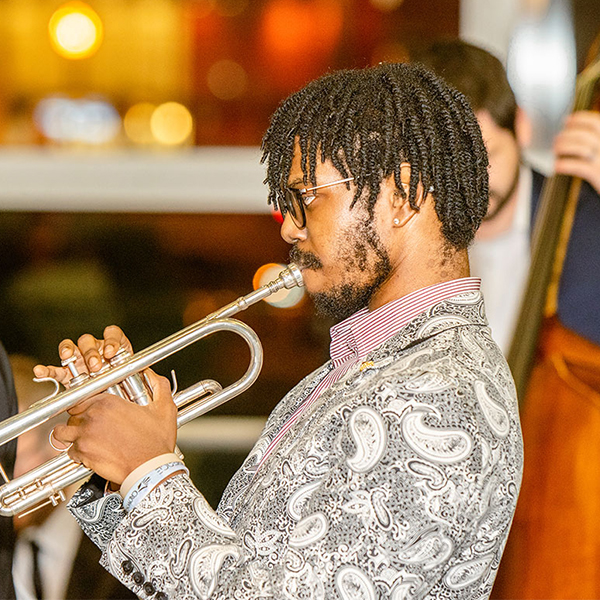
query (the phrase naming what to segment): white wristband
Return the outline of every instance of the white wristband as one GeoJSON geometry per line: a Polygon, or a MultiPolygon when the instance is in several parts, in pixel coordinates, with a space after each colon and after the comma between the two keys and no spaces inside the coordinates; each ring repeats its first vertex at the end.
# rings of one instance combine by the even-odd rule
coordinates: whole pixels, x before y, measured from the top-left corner
{"type": "Polygon", "coordinates": [[[181,457],[174,453],[166,453],[155,457],[141,464],[128,475],[122,482],[119,492],[122,498],[126,496],[129,490],[143,477],[155,469],[165,464],[172,462],[182,462],[181,457]]]}
{"type": "Polygon", "coordinates": [[[184,472],[189,475],[189,471],[181,461],[177,460],[160,466],[156,468],[138,480],[128,492],[123,499],[123,507],[128,513],[161,482],[170,475],[179,472],[184,472]]]}

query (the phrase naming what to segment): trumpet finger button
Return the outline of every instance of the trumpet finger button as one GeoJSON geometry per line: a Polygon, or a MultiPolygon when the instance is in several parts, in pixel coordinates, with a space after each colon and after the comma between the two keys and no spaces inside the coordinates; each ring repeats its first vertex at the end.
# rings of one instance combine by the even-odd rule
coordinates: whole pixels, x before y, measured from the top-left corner
{"type": "Polygon", "coordinates": [[[74,355],[67,359],[61,360],[61,365],[68,367],[69,371],[71,372],[72,378],[69,384],[70,387],[74,387],[79,385],[85,381],[89,378],[88,372],[80,373],[75,365],[76,359],[74,355]]]}
{"type": "Polygon", "coordinates": [[[77,377],[80,373],[75,365],[76,358],[75,355],[72,356],[66,359],[61,360],[61,363],[63,367],[67,367],[70,371],[73,376],[73,377],[77,377]]]}

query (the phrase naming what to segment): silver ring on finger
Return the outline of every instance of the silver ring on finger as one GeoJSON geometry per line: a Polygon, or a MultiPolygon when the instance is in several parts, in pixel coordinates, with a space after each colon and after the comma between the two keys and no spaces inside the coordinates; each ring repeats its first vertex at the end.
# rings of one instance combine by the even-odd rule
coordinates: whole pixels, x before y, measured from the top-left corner
{"type": "Polygon", "coordinates": [[[59,452],[63,452],[67,451],[73,446],[73,442],[72,442],[67,446],[63,448],[58,447],[54,444],[53,439],[54,428],[50,431],[49,436],[49,443],[53,449],[59,452]]]}

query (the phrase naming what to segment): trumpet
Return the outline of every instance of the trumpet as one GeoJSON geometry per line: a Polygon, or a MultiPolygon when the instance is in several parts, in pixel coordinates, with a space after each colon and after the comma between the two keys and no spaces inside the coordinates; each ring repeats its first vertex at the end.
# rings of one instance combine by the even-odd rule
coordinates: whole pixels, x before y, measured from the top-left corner
{"type": "MultiPolygon", "coordinates": [[[[105,391],[117,394],[139,404],[147,404],[152,398],[141,371],[209,335],[221,331],[231,331],[241,336],[249,346],[251,356],[248,368],[241,378],[224,389],[217,381],[208,379],[197,382],[173,395],[173,399],[178,409],[177,428],[242,393],[255,382],[261,370],[263,357],[262,346],[256,333],[244,323],[230,317],[280,290],[303,286],[302,273],[296,265],[290,264],[277,278],[166,338],[134,354],[122,350],[96,374],[79,373],[71,360],[67,365],[73,375],[68,389],[59,393],[57,381],[55,391],[26,410],[0,423],[0,446],[60,414],[86,399],[105,391]]],[[[23,515],[50,503],[54,505],[66,499],[63,489],[90,476],[92,471],[69,457],[66,449],[57,456],[17,478],[9,481],[0,464],[0,474],[6,482],[0,487],[0,516],[23,515]]]]}

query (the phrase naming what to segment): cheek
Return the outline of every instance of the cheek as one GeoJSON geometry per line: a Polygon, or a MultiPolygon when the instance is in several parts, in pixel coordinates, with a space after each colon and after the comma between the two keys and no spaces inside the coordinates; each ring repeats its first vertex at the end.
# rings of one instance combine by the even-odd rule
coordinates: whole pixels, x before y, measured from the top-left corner
{"type": "Polygon", "coordinates": [[[372,248],[367,241],[367,232],[361,231],[360,226],[354,225],[352,229],[340,233],[336,242],[332,249],[332,253],[329,258],[330,262],[329,266],[337,283],[346,283],[351,281],[355,283],[360,283],[364,277],[368,277],[372,266],[375,262],[376,258],[372,248]]]}
{"type": "MultiPolygon", "coordinates": [[[[369,254],[367,244],[355,238],[346,237],[343,242],[338,246],[340,262],[346,265],[348,270],[356,271],[357,270],[362,271],[366,269],[369,259],[369,254]]],[[[355,237],[358,232],[354,232],[355,237]]]]}
{"type": "Polygon", "coordinates": [[[492,207],[496,201],[495,197],[502,196],[510,178],[508,174],[508,171],[502,157],[498,157],[493,163],[490,163],[490,167],[488,172],[489,176],[490,202],[490,207],[492,207]]]}
{"type": "Polygon", "coordinates": [[[336,227],[330,225],[332,221],[319,219],[319,222],[309,222],[307,229],[307,239],[305,244],[300,244],[301,248],[316,255],[323,265],[323,268],[329,267],[336,258],[338,254],[339,246],[341,242],[341,231],[336,227]]]}
{"type": "Polygon", "coordinates": [[[369,217],[366,211],[356,206],[352,209],[340,209],[331,202],[325,206],[319,206],[318,218],[308,219],[309,225],[307,229],[307,243],[305,249],[315,254],[322,263],[323,268],[314,273],[315,279],[326,276],[336,283],[344,282],[347,273],[364,267],[370,256],[367,240],[367,231],[371,224],[366,222],[369,217]]]}
{"type": "Polygon", "coordinates": [[[489,156],[489,166],[488,171],[490,182],[495,180],[501,175],[502,169],[503,158],[501,154],[495,153],[489,156]]]}

